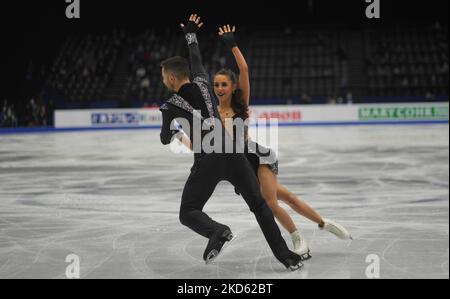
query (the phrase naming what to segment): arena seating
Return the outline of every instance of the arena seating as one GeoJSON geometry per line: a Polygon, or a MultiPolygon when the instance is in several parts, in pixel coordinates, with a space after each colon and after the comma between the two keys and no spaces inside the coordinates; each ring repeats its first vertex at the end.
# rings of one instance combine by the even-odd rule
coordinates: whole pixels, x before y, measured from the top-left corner
{"type": "Polygon", "coordinates": [[[378,96],[391,96],[424,97],[429,100],[444,95],[448,95],[449,70],[448,43],[448,28],[441,28],[436,26],[423,28],[403,28],[372,30],[368,31],[366,36],[368,88],[367,95],[378,96]]]}

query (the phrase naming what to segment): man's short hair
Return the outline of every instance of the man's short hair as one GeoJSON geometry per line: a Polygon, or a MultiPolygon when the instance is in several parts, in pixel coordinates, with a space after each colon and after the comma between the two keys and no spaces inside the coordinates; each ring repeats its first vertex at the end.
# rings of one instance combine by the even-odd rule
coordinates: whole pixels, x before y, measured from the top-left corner
{"type": "Polygon", "coordinates": [[[160,66],[164,68],[165,71],[170,73],[176,77],[180,80],[184,79],[188,79],[190,77],[190,73],[188,61],[184,58],[180,56],[176,56],[167,59],[161,62],[160,66]]]}

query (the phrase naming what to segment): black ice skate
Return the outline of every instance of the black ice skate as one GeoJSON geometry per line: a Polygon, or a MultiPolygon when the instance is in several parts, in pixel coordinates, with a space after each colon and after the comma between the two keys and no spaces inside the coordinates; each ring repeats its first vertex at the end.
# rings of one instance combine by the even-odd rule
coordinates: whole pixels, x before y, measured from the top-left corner
{"type": "Polygon", "coordinates": [[[230,229],[226,229],[226,230],[215,233],[210,239],[204,253],[203,258],[204,259],[206,264],[209,264],[215,260],[220,254],[223,250],[226,243],[230,244],[234,237],[230,229]]]}
{"type": "Polygon", "coordinates": [[[303,265],[301,256],[298,255],[298,254],[291,252],[289,252],[288,256],[282,259],[281,261],[286,268],[291,271],[296,271],[302,269],[304,265],[303,265]]]}

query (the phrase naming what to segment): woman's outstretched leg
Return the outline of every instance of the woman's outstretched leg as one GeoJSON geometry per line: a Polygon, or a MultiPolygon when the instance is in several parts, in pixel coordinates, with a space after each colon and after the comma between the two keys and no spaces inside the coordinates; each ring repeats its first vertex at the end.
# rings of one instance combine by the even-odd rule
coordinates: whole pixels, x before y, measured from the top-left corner
{"type": "Polygon", "coordinates": [[[284,186],[278,183],[277,188],[277,197],[291,207],[294,211],[319,225],[319,227],[323,227],[325,223],[321,216],[312,208],[298,197],[290,191],[284,186]]]}
{"type": "Polygon", "coordinates": [[[331,220],[323,218],[312,208],[305,202],[303,201],[285,187],[278,183],[277,192],[277,197],[287,204],[295,211],[301,215],[314,222],[318,224],[320,229],[327,231],[335,235],[339,238],[345,240],[352,239],[350,233],[341,225],[331,220]]]}

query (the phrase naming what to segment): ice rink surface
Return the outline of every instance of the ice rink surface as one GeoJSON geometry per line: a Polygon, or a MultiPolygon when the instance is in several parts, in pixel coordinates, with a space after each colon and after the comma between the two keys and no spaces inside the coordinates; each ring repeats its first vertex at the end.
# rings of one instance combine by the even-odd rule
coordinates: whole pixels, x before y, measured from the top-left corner
{"type": "MultiPolygon", "coordinates": [[[[351,278],[364,278],[379,258],[380,278],[449,278],[449,125],[410,125],[401,126],[282,127],[279,132],[280,182],[316,209],[322,216],[333,219],[347,227],[354,237],[353,241],[340,241],[286,207],[309,242],[313,258],[305,263],[303,270],[289,273],[274,258],[253,216],[243,201],[228,183],[221,183],[204,210],[216,220],[229,225],[238,237],[215,263],[206,266],[201,257],[207,241],[179,223],[178,215],[181,193],[192,163],[192,155],[174,155],[159,143],[159,130],[107,131],[17,135],[0,135],[0,278],[66,278],[67,256],[75,253],[80,259],[80,278],[236,278],[240,279],[351,278]]],[[[290,235],[282,228],[283,235],[291,248],[290,235]]]]}

